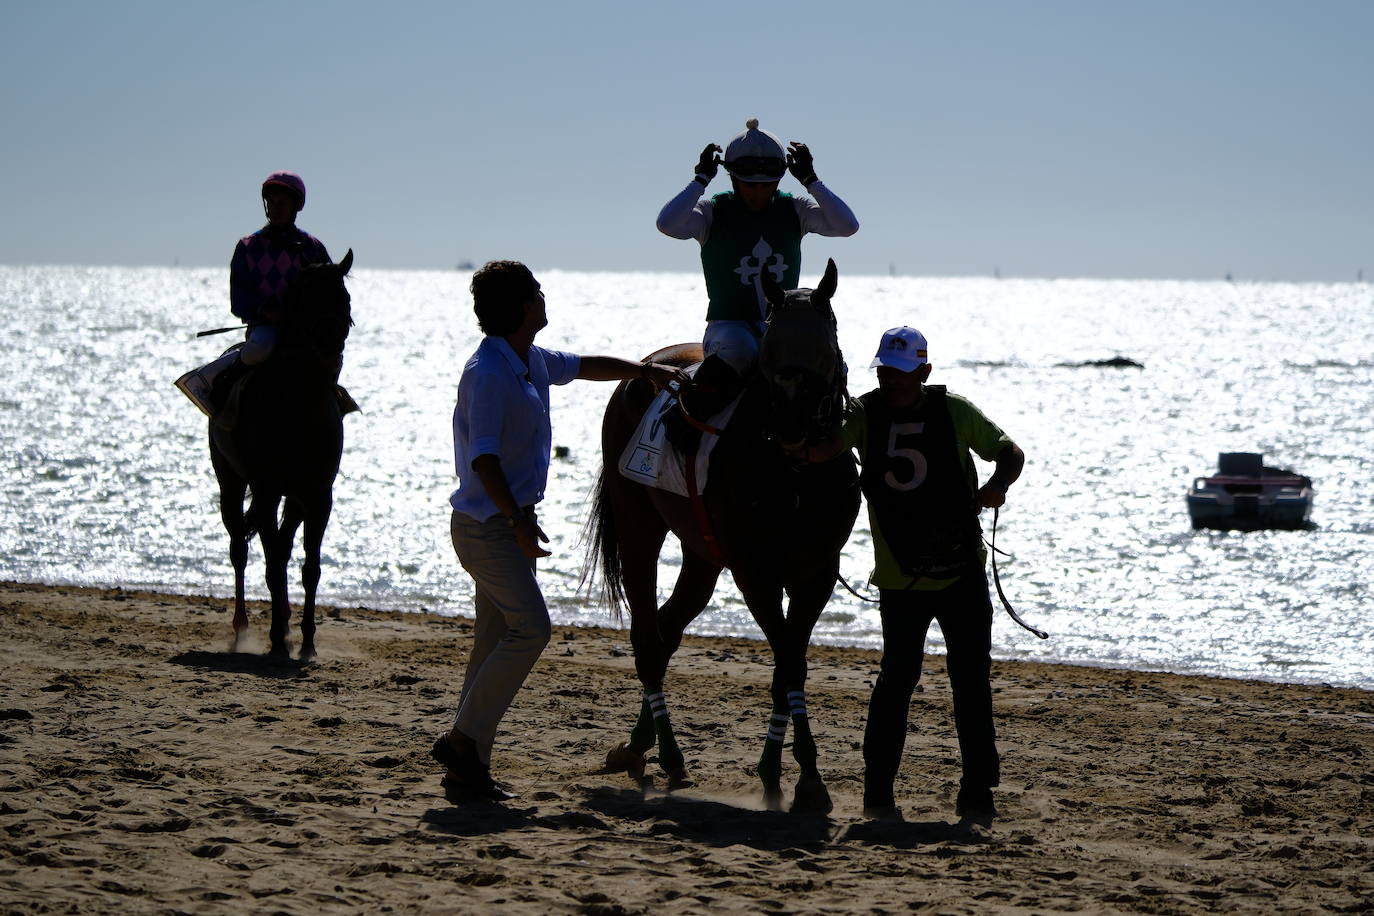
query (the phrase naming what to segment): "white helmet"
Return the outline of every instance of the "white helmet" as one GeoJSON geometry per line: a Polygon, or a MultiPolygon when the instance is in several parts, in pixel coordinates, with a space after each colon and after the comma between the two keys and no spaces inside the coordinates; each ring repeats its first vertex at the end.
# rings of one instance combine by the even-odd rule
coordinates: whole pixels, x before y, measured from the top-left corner
{"type": "Polygon", "coordinates": [[[746,131],[737,135],[727,145],[723,159],[723,164],[732,177],[745,182],[757,183],[778,182],[786,172],[786,156],[784,146],[776,136],[759,128],[759,120],[755,118],[746,122],[746,131]]]}

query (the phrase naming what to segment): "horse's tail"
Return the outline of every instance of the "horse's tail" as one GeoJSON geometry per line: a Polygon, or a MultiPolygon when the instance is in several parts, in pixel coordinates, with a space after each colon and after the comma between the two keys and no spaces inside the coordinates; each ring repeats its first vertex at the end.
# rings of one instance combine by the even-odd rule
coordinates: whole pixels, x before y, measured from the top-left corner
{"type": "Polygon", "coordinates": [[[606,471],[604,464],[595,484],[595,495],[591,511],[584,526],[581,539],[589,543],[578,589],[585,587],[589,592],[596,590],[607,607],[614,612],[617,623],[623,624],[624,609],[627,605],[623,586],[619,539],[606,481],[606,471]],[[596,581],[598,566],[601,577],[599,587],[596,581]]]}

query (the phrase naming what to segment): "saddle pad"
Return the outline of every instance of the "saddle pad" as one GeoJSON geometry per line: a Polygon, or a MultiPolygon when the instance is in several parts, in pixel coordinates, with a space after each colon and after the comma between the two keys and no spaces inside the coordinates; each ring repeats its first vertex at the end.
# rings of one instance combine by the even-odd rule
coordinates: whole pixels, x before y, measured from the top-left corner
{"type": "MultiPolygon", "coordinates": [[[[620,472],[624,477],[642,484],[690,498],[686,482],[684,455],[666,439],[661,418],[668,410],[676,409],[675,395],[669,391],[662,391],[653,400],[623,452],[619,464],[620,472]]],[[[699,496],[706,486],[710,454],[719,439],[718,435],[702,432],[695,468],[699,496]]],[[[707,423],[722,430],[738,405],[738,397],[707,423]]]]}

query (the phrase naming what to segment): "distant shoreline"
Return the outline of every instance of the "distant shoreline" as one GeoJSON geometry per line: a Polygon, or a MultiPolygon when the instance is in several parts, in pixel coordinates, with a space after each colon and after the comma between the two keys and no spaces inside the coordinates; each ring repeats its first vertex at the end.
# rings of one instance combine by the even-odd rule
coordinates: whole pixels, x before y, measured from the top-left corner
{"type": "MultiPolygon", "coordinates": [[[[1374,281],[1369,279],[1295,279],[1215,276],[1195,277],[1152,276],[1134,277],[1078,275],[1047,275],[1007,273],[997,276],[990,273],[970,274],[908,274],[877,270],[871,272],[852,271],[846,275],[850,280],[865,279],[933,281],[959,281],[982,280],[1000,283],[1013,283],[1023,281],[1049,282],[1128,283],[1193,283],[1243,286],[1250,285],[1284,285],[1365,286],[1374,281]]],[[[0,261],[0,268],[40,268],[214,271],[224,273],[227,299],[228,264],[95,264],[48,262],[38,263],[11,263],[0,261]]],[[[530,263],[531,269],[540,274],[572,273],[588,274],[679,275],[701,282],[701,270],[687,268],[658,269],[601,267],[597,268],[552,266],[530,263]]],[[[353,271],[445,273],[463,276],[471,273],[471,269],[449,266],[409,267],[361,265],[353,271]]],[[[820,277],[818,272],[803,274],[803,278],[820,277]]]]}
{"type": "MultiPolygon", "coordinates": [[[[1373,695],[1374,691],[1360,686],[1314,681],[1289,681],[1109,665],[1037,660],[999,656],[995,642],[993,652],[994,666],[1029,666],[1167,677],[1255,685],[1268,685],[1331,690],[1350,690],[1373,695]]],[[[0,580],[0,593],[10,588],[48,590],[58,594],[68,591],[98,595],[121,594],[130,597],[173,600],[178,602],[225,603],[224,624],[228,633],[232,597],[190,592],[181,593],[141,587],[68,585],[17,580],[0,580]]],[[[348,613],[429,617],[471,623],[471,616],[460,612],[442,613],[426,608],[407,609],[358,604],[350,605],[321,601],[316,607],[322,639],[327,629],[329,616],[348,613]]],[[[556,628],[593,632],[607,639],[620,639],[629,647],[628,615],[626,611],[625,628],[616,627],[609,619],[604,623],[555,623],[556,628]]],[[[870,658],[875,669],[881,658],[881,649],[816,638],[811,642],[811,654],[820,649],[840,654],[855,653],[870,658]]],[[[742,642],[757,647],[755,651],[767,652],[763,635],[690,634],[685,638],[709,644],[742,642]]],[[[264,615],[269,606],[265,600],[249,599],[250,614],[264,615]]],[[[293,600],[292,632],[296,628],[299,609],[293,600]]],[[[926,652],[929,659],[943,659],[943,653],[926,652]]],[[[1004,612],[994,607],[995,621],[1004,612]]],[[[558,602],[554,598],[549,604],[555,608],[558,602]]]]}

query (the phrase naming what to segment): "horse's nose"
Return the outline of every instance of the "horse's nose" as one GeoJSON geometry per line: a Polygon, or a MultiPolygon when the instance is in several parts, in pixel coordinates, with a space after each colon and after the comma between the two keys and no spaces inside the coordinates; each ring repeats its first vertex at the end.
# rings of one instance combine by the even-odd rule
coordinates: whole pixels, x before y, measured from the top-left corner
{"type": "Polygon", "coordinates": [[[804,374],[798,369],[789,367],[776,371],[773,375],[773,380],[775,387],[784,390],[790,397],[795,396],[804,374]]]}

